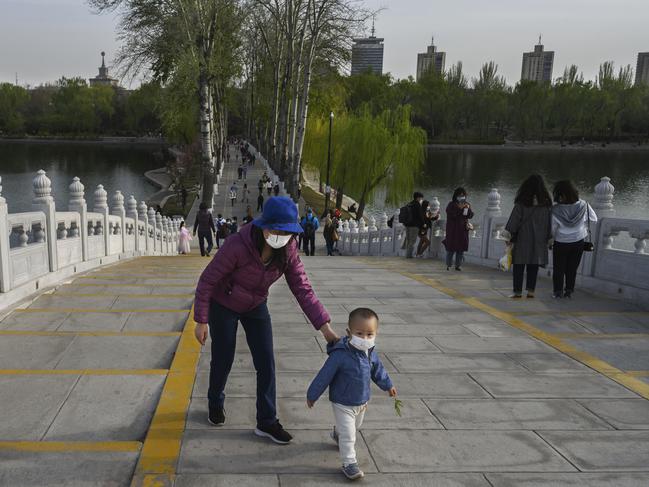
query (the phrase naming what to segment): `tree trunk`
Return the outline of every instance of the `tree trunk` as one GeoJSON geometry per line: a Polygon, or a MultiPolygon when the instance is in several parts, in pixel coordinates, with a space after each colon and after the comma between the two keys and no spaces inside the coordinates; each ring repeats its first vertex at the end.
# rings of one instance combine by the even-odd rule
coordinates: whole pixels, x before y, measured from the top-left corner
{"type": "Polygon", "coordinates": [[[202,70],[199,76],[199,96],[200,108],[199,112],[201,133],[200,136],[201,147],[202,165],[204,169],[203,174],[203,190],[202,201],[211,207],[213,203],[214,160],[212,150],[212,139],[211,127],[212,129],[210,99],[208,78],[206,72],[202,70]]]}

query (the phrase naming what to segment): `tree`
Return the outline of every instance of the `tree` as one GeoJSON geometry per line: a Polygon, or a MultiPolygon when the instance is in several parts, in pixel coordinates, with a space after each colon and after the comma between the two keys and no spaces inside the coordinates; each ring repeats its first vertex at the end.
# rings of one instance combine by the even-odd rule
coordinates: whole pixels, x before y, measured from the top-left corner
{"type": "Polygon", "coordinates": [[[505,115],[506,109],[506,97],[508,92],[506,83],[503,77],[497,74],[498,66],[492,60],[482,66],[478,78],[473,79],[472,107],[476,116],[479,129],[479,134],[481,138],[489,139],[489,124],[495,121],[501,122],[505,115]]]}
{"type": "Polygon", "coordinates": [[[24,133],[25,127],[25,119],[23,112],[29,100],[29,95],[25,89],[8,83],[2,83],[0,86],[0,134],[19,134],[24,133]]]}
{"type": "Polygon", "coordinates": [[[200,129],[201,151],[204,169],[203,192],[203,201],[211,205],[213,198],[213,184],[225,154],[225,139],[227,135],[226,96],[225,89],[236,71],[231,64],[238,45],[238,31],[242,17],[239,3],[235,0],[87,0],[99,12],[118,11],[120,16],[120,37],[123,43],[117,60],[124,72],[133,76],[143,71],[150,72],[154,79],[166,83],[179,73],[183,77],[190,77],[193,83],[192,89],[198,109],[197,113],[200,129]]]}

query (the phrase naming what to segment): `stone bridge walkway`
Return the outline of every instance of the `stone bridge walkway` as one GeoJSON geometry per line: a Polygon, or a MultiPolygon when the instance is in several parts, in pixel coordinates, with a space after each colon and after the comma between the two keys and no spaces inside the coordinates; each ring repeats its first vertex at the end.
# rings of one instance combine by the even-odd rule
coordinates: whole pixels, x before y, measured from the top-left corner
{"type": "MultiPolygon", "coordinates": [[[[392,400],[376,388],[357,445],[366,483],[382,487],[647,486],[649,459],[649,313],[621,302],[578,292],[572,301],[551,301],[545,280],[534,300],[507,300],[511,275],[468,265],[462,273],[447,272],[440,262],[383,258],[303,257],[315,290],[334,318],[334,326],[342,334],[349,311],[358,306],[372,307],[381,317],[377,346],[403,401],[403,417],[396,417],[392,400]]],[[[344,485],[337,450],[328,435],[333,417],[326,397],[311,411],[304,406],[307,385],[326,358],[324,340],[311,328],[283,281],[272,288],[269,303],[274,325],[280,419],[296,438],[290,446],[277,446],[254,436],[255,376],[243,335],[239,340],[235,363],[226,391],[227,425],[218,429],[207,424],[206,398],[210,345],[201,350],[193,338],[193,322],[188,318],[194,286],[208,259],[195,256],[142,258],[107,267],[71,281],[4,316],[0,325],[0,486],[76,486],[275,487],[344,485]]]]}

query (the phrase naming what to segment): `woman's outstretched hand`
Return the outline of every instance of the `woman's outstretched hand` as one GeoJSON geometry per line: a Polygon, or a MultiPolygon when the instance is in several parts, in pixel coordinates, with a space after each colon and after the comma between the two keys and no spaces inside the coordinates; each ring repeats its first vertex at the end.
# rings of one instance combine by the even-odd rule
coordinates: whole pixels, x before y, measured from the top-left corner
{"type": "Polygon", "coordinates": [[[338,341],[340,337],[339,337],[331,327],[330,322],[326,322],[320,329],[320,331],[325,339],[328,343],[332,343],[338,341]]]}
{"type": "Polygon", "coordinates": [[[201,345],[205,345],[206,340],[208,336],[208,325],[204,323],[203,324],[197,323],[195,327],[195,336],[197,340],[201,345]]]}

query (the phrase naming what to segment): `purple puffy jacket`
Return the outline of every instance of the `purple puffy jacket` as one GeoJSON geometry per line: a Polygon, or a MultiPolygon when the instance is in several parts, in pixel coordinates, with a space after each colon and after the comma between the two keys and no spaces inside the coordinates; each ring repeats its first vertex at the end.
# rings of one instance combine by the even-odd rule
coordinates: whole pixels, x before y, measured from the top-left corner
{"type": "MultiPolygon", "coordinates": [[[[254,225],[250,224],[242,227],[239,232],[228,237],[201,275],[196,290],[194,306],[194,319],[196,323],[208,323],[209,304],[211,300],[237,313],[244,313],[257,307],[267,299],[269,287],[282,276],[282,271],[274,266],[267,268],[263,265],[258,251],[254,246],[251,233],[254,225]]],[[[284,272],[286,280],[303,311],[316,329],[330,321],[330,316],[315,295],[298,254],[297,243],[293,238],[287,246],[287,265],[284,272]]]]}

